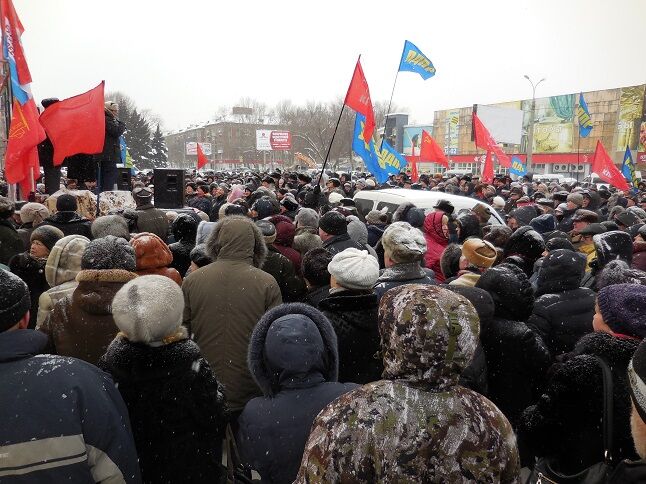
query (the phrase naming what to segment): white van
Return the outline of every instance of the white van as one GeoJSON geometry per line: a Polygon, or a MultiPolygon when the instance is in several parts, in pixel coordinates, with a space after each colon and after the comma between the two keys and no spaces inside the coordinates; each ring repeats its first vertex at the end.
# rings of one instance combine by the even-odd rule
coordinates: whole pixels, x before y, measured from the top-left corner
{"type": "Polygon", "coordinates": [[[505,225],[504,221],[500,215],[491,207],[487,204],[473,198],[436,191],[427,191],[408,189],[385,189],[381,190],[363,190],[356,193],[354,199],[357,210],[365,217],[370,210],[380,210],[384,207],[387,207],[387,211],[392,213],[397,209],[400,204],[408,201],[414,204],[416,207],[424,209],[426,213],[432,211],[437,202],[442,199],[450,201],[455,208],[456,213],[463,209],[471,209],[477,205],[483,205],[489,208],[492,215],[488,223],[495,225],[505,225]]]}

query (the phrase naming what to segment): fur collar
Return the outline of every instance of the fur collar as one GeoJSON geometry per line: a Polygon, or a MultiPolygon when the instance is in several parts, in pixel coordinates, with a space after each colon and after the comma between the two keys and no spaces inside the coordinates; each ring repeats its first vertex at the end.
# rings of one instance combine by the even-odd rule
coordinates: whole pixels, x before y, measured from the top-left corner
{"type": "Polygon", "coordinates": [[[76,277],[76,282],[103,282],[126,283],[137,277],[137,274],[121,269],[111,269],[107,270],[81,270],[76,277]]]}

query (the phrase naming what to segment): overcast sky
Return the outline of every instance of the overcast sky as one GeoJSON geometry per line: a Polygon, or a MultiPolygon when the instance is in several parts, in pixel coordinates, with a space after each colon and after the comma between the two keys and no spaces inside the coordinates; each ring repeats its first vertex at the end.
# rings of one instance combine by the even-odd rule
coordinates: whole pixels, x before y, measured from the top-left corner
{"type": "Polygon", "coordinates": [[[407,109],[412,123],[431,123],[434,110],[532,97],[525,73],[534,79],[548,78],[537,90],[537,97],[646,83],[646,63],[644,59],[643,21],[646,17],[646,0],[462,0],[375,2],[344,0],[311,1],[167,0],[13,0],[25,29],[23,42],[33,79],[32,89],[37,100],[47,97],[65,98],[90,89],[105,78],[107,90],[120,90],[132,97],[141,108],[148,108],[160,116],[167,131],[210,119],[219,105],[232,105],[242,97],[252,97],[271,105],[285,98],[301,104],[309,100],[328,101],[345,95],[357,57],[360,53],[373,101],[389,98],[405,39],[414,43],[433,61],[438,74],[425,82],[417,73],[400,73],[392,102],[407,109]]]}

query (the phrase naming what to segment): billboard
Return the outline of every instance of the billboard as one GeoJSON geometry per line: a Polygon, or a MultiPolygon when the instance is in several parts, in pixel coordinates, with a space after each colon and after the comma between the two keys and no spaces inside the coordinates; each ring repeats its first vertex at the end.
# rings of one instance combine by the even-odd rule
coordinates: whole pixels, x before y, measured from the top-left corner
{"type": "Polygon", "coordinates": [[[450,110],[447,114],[446,121],[445,140],[444,147],[445,154],[454,155],[458,153],[459,141],[459,118],[460,110],[450,110]]]}
{"type": "MultiPolygon", "coordinates": [[[[186,142],[186,155],[190,155],[197,156],[197,142],[186,142]]],[[[200,145],[204,154],[208,156],[212,155],[212,144],[208,143],[200,142],[200,145]]]]}
{"type": "Polygon", "coordinates": [[[289,131],[269,130],[256,130],[256,149],[259,151],[270,151],[291,150],[291,134],[289,131]]]}
{"type": "Polygon", "coordinates": [[[419,156],[420,152],[419,153],[423,129],[433,136],[433,127],[429,125],[430,126],[404,126],[403,131],[403,154],[407,156],[419,156]]]}
{"type": "MultiPolygon", "coordinates": [[[[533,153],[564,153],[573,151],[574,117],[575,94],[557,96],[536,99],[533,146],[533,153]]],[[[528,123],[531,112],[531,100],[523,102],[528,104],[526,122],[528,123]]]]}
{"type": "Polygon", "coordinates": [[[520,103],[517,103],[519,107],[515,108],[495,106],[477,105],[477,114],[492,136],[498,143],[505,143],[509,144],[520,145],[521,141],[523,126],[523,112],[520,108],[520,103]]]}
{"type": "Polygon", "coordinates": [[[641,136],[640,132],[642,128],[644,105],[644,85],[641,85],[622,88],[620,94],[618,118],[615,139],[615,150],[623,152],[628,145],[631,150],[638,149],[638,144],[641,140],[641,136]]]}

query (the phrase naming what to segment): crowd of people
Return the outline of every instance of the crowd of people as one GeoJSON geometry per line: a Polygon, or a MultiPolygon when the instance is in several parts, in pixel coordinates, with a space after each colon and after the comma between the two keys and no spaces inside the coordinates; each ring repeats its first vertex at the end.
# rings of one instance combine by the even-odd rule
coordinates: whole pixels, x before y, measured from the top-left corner
{"type": "Polygon", "coordinates": [[[75,180],[63,178],[47,204],[43,193],[29,201],[12,201],[0,185],[0,359],[0,481],[5,482],[124,482],[169,483],[248,482],[255,476],[268,483],[315,482],[532,482],[594,472],[605,482],[644,482],[646,475],[646,407],[646,235],[646,185],[629,194],[597,185],[542,183],[496,175],[492,184],[481,183],[477,176],[447,177],[423,174],[414,183],[404,172],[379,185],[369,174],[266,172],[192,174],[185,187],[186,206],[169,211],[154,207],[155,178],[142,174],[133,179],[132,196],[137,207],[119,207],[97,218],[80,204],[75,180]],[[483,203],[457,211],[447,196],[428,211],[405,201],[395,210],[362,210],[354,200],[357,191],[396,187],[471,197],[483,203]],[[492,223],[494,210],[507,225],[492,223]]]}

